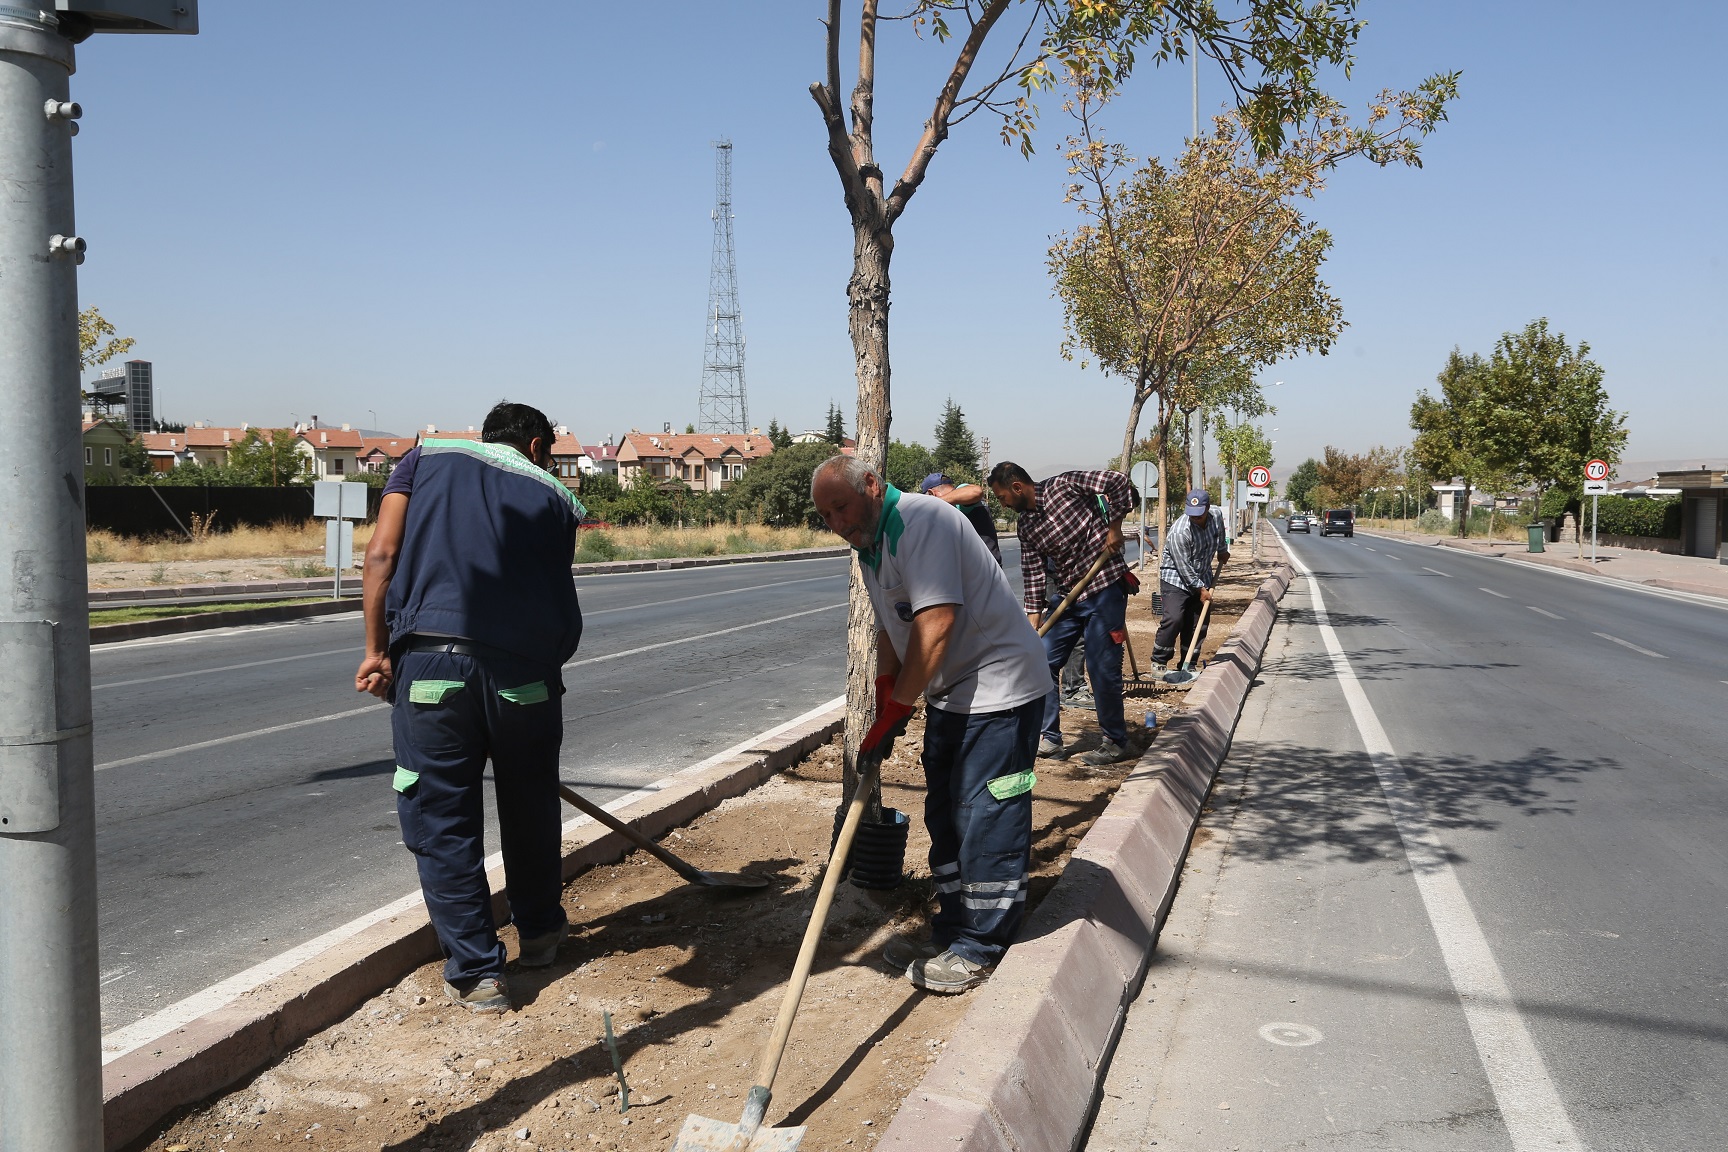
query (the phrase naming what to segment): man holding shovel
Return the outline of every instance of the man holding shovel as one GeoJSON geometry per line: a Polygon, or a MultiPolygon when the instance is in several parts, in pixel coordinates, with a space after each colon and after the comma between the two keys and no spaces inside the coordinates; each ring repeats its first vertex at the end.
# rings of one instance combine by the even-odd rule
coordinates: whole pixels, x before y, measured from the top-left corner
{"type": "Polygon", "coordinates": [[[1124,717],[1122,667],[1129,572],[1121,554],[1123,543],[1122,522],[1138,499],[1128,476],[1112,471],[1069,471],[1035,483],[1023,468],[1006,460],[993,469],[988,480],[999,501],[1017,512],[1026,615],[1035,629],[1041,625],[1051,579],[1071,590],[1078,588],[1077,598],[1042,638],[1050,674],[1039,757],[1064,760],[1058,678],[1076,643],[1084,636],[1087,667],[1103,742],[1079,758],[1088,765],[1109,765],[1131,756],[1124,717]],[[1092,574],[1101,555],[1104,563],[1092,574]]]}
{"type": "Polygon", "coordinates": [[[1194,634],[1204,604],[1211,600],[1218,571],[1212,561],[1216,555],[1218,568],[1230,558],[1221,521],[1210,515],[1209,495],[1201,489],[1188,492],[1184,514],[1169,528],[1160,566],[1162,615],[1153,650],[1153,674],[1162,676],[1174,655],[1204,642],[1205,625],[1201,622],[1198,638],[1194,634]]]}
{"type": "Polygon", "coordinates": [[[869,751],[907,721],[920,694],[927,700],[922,762],[927,781],[924,821],[931,837],[930,864],[939,906],[929,943],[902,937],[890,941],[883,959],[917,986],[939,993],[959,993],[983,981],[1011,943],[1024,911],[1030,854],[1032,770],[1048,676],[1040,642],[1018,609],[1003,571],[960,510],[935,497],[901,493],[856,457],[834,456],[815,469],[811,497],[830,529],[854,547],[877,620],[877,709],[862,750],[869,751]]]}
{"type": "Polygon", "coordinates": [[[510,910],[521,941],[518,963],[525,968],[550,965],[569,928],[561,902],[559,755],[562,736],[561,667],[576,651],[583,625],[571,571],[579,520],[572,495],[550,473],[554,430],[543,412],[508,402],[495,405],[484,422],[481,441],[428,439],[406,456],[387,487],[366,559],[363,602],[367,650],[355,676],[356,690],[391,699],[396,768],[393,781],[404,845],[414,854],[427,908],[445,957],[445,988],[450,1000],[476,1012],[506,1011],[511,1005],[504,984],[505,949],[497,937],[484,863],[483,773],[491,760],[510,910]]]}

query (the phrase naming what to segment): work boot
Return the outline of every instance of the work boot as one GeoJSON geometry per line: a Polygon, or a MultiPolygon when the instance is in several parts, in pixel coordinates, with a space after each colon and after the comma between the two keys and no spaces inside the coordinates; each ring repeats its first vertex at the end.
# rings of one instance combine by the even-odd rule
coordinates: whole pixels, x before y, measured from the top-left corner
{"type": "Polygon", "coordinates": [[[1063,760],[1067,759],[1067,753],[1059,740],[1046,735],[1041,737],[1037,754],[1039,759],[1063,760]]]}
{"type": "Polygon", "coordinates": [[[1096,707],[1095,699],[1090,692],[1082,690],[1070,696],[1062,697],[1061,706],[1067,708],[1085,709],[1090,710],[1096,707]]]}
{"type": "Polygon", "coordinates": [[[883,961],[888,968],[898,973],[905,973],[909,966],[916,961],[936,958],[940,951],[930,940],[921,940],[907,935],[896,935],[891,938],[883,949],[881,955],[883,961]]]}
{"type": "Polygon", "coordinates": [[[1114,764],[1130,757],[1132,753],[1127,749],[1111,740],[1105,739],[1099,746],[1083,754],[1080,758],[1081,762],[1087,765],[1098,766],[1114,764]]]}
{"type": "Polygon", "coordinates": [[[554,931],[537,937],[521,939],[518,960],[518,966],[526,968],[548,967],[554,962],[558,950],[568,935],[569,926],[567,922],[562,924],[554,931]]]}
{"type": "Polygon", "coordinates": [[[963,992],[983,982],[991,971],[989,967],[971,962],[948,950],[932,958],[913,961],[905,974],[914,985],[936,993],[951,994],[963,992]]]}
{"type": "Polygon", "coordinates": [[[448,998],[455,1003],[477,1013],[499,1013],[508,1011],[512,1006],[500,979],[495,977],[482,977],[465,993],[446,980],[444,987],[448,998]]]}

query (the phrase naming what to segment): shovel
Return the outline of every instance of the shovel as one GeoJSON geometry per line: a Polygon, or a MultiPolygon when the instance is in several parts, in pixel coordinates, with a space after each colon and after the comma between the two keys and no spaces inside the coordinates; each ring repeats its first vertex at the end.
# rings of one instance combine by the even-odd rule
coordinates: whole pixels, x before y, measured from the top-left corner
{"type": "Polygon", "coordinates": [[[671,1152],[793,1152],[801,1143],[806,1127],[766,1128],[761,1127],[772,1096],[771,1090],[841,875],[839,863],[847,857],[869,797],[874,793],[880,767],[893,745],[892,735],[882,741],[874,751],[859,756],[858,783],[826,868],[817,898],[772,1034],[761,1054],[756,1082],[748,1093],[740,1122],[731,1124],[695,1115],[688,1115],[671,1152]]]}
{"type": "Polygon", "coordinates": [[[1057,607],[1038,629],[1038,634],[1041,638],[1048,632],[1078,597],[1080,592],[1090,583],[1113,553],[1113,549],[1105,548],[1099,555],[1083,578],[1078,581],[1057,607]]]}
{"type": "Polygon", "coordinates": [[[665,864],[690,883],[707,887],[749,889],[759,889],[769,885],[769,879],[741,873],[712,872],[699,869],[668,851],[652,839],[597,805],[587,800],[568,786],[561,783],[558,788],[562,797],[580,811],[621,835],[665,864]]]}

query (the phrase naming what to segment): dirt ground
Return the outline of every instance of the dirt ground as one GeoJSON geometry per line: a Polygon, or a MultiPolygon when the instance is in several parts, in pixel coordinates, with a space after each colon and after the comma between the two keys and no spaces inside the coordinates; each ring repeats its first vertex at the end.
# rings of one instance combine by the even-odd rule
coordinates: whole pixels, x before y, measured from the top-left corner
{"type": "MultiPolygon", "coordinates": [[[[133,561],[94,562],[89,564],[88,586],[93,589],[139,588],[219,583],[238,583],[327,577],[330,571],[322,566],[323,552],[314,555],[245,559],[176,560],[157,562],[133,561]]],[[[359,580],[358,569],[346,574],[346,578],[359,580]]]]}
{"type": "MultiPolygon", "coordinates": [[[[776,880],[769,890],[733,896],[690,887],[641,852],[577,878],[565,890],[573,932],[552,968],[508,974],[517,1010],[500,1016],[474,1016],[445,1002],[438,964],[425,965],[234,1090],[185,1112],[144,1147],[156,1152],[301,1146],[404,1152],[609,1149],[636,1152],[668,1149],[686,1113],[733,1122],[740,1112],[814,901],[840,797],[840,750],[832,743],[749,794],[729,801],[666,837],[666,847],[704,868],[753,871],[776,880]],[[629,1090],[629,1110],[621,1113],[618,1084],[603,1037],[602,1011],[610,1011],[629,1090]]],[[[884,802],[911,816],[906,883],[888,894],[841,886],[775,1088],[770,1123],[810,1125],[802,1148],[814,1152],[870,1149],[987,984],[962,996],[928,995],[882,967],[877,954],[890,933],[921,929],[932,898],[917,751],[923,734],[920,714],[884,768],[884,802]]],[[[1053,887],[1074,847],[1106,805],[1133,762],[1098,769],[1068,762],[1038,761],[1030,907],[1053,887]]],[[[1244,565],[1223,579],[1208,651],[1217,647],[1260,579],[1244,565]]],[[[1131,733],[1149,709],[1164,717],[1181,704],[1182,688],[1130,684],[1127,693],[1131,733]]],[[[1155,622],[1144,594],[1130,606],[1130,632],[1137,652],[1149,654],[1155,622]]],[[[1065,709],[1064,726],[1072,746],[1091,747],[1099,739],[1092,714],[1065,709]]]]}

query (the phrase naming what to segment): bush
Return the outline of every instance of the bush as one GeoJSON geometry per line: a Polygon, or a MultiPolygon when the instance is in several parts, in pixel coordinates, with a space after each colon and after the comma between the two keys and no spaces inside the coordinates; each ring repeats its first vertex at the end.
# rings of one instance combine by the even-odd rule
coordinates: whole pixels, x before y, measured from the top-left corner
{"type": "Polygon", "coordinates": [[[575,563],[611,561],[617,557],[618,549],[612,538],[603,531],[584,531],[579,534],[575,563]]]}
{"type": "Polygon", "coordinates": [[[1436,509],[1427,509],[1422,512],[1417,519],[1417,529],[1422,532],[1436,534],[1447,534],[1456,530],[1453,522],[1436,509]]]}
{"type": "MultiPolygon", "coordinates": [[[[1681,497],[1653,498],[1605,496],[1600,498],[1598,529],[1603,534],[1670,539],[1678,539],[1681,535],[1681,497]]],[[[1580,518],[1581,524],[1588,530],[1590,511],[1586,505],[1580,518]]]]}

